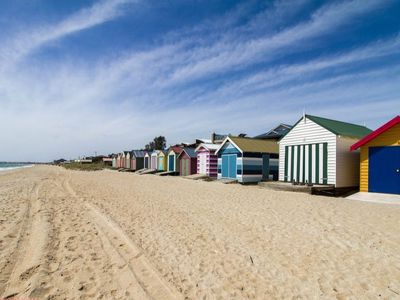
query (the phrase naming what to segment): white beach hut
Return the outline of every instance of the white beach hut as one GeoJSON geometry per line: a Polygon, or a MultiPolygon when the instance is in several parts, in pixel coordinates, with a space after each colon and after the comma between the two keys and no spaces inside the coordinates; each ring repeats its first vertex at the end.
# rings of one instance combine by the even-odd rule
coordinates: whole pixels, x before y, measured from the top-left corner
{"type": "Polygon", "coordinates": [[[359,180],[359,153],[355,152],[350,152],[350,146],[372,131],[364,126],[308,115],[304,115],[293,127],[279,142],[279,181],[294,182],[309,184],[323,184],[332,185],[336,187],[353,187],[358,186],[359,180]]]}

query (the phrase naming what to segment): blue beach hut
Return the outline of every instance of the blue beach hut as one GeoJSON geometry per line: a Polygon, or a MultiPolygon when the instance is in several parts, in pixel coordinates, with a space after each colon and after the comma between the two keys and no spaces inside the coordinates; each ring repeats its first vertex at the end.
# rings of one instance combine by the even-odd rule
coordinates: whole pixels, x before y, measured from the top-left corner
{"type": "Polygon", "coordinates": [[[218,159],[218,170],[217,179],[229,179],[236,180],[241,183],[258,182],[264,180],[278,180],[278,174],[279,148],[276,141],[268,140],[263,140],[251,138],[229,136],[225,139],[216,152],[218,159]]]}

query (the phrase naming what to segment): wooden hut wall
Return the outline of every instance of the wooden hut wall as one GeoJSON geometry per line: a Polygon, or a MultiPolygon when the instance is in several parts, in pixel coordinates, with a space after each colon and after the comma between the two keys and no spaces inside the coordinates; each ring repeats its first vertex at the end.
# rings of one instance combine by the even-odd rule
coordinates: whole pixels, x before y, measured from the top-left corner
{"type": "Polygon", "coordinates": [[[236,179],[241,182],[242,176],[241,169],[241,165],[242,159],[241,161],[242,153],[234,145],[229,142],[226,142],[218,153],[218,179],[236,179]]]}
{"type": "Polygon", "coordinates": [[[177,165],[178,163],[177,158],[177,154],[173,151],[169,151],[168,154],[168,163],[167,161],[168,167],[168,171],[173,172],[177,172],[177,165]]]}
{"type": "Polygon", "coordinates": [[[130,169],[131,165],[129,164],[131,164],[130,153],[127,153],[125,156],[125,166],[123,166],[127,169],[130,169]]]}
{"type": "Polygon", "coordinates": [[[158,155],[157,169],[160,171],[166,171],[167,169],[167,162],[165,154],[162,152],[161,151],[158,155]]]}
{"type": "Polygon", "coordinates": [[[151,155],[151,161],[150,165],[151,164],[150,168],[153,169],[157,169],[157,153],[155,150],[151,155]]]}
{"type": "Polygon", "coordinates": [[[195,157],[190,157],[186,152],[182,152],[180,156],[179,157],[179,171],[181,176],[186,176],[194,174],[196,174],[197,168],[197,158],[195,157]]]}
{"type": "Polygon", "coordinates": [[[144,157],[144,168],[150,168],[150,156],[147,152],[144,157]]]}
{"type": "Polygon", "coordinates": [[[203,147],[201,147],[197,152],[197,172],[198,174],[202,174],[215,178],[217,177],[218,163],[218,159],[217,155],[214,155],[215,151],[211,151],[203,147]]]}

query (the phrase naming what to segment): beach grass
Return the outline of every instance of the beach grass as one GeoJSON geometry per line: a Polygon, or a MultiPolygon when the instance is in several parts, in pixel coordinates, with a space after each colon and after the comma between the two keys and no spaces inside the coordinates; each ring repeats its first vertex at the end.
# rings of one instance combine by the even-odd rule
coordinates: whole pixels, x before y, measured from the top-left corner
{"type": "Polygon", "coordinates": [[[109,168],[111,167],[107,165],[102,162],[96,163],[91,163],[85,164],[74,162],[75,163],[63,164],[62,166],[67,169],[73,170],[88,171],[98,171],[109,168]]]}

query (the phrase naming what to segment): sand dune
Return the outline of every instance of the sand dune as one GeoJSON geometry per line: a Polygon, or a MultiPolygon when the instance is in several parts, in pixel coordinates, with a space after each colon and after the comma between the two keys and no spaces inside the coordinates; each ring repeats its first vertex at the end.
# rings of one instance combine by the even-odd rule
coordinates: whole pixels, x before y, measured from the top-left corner
{"type": "Polygon", "coordinates": [[[400,207],[313,196],[296,193],[270,191],[253,186],[226,185],[216,182],[191,181],[176,177],[140,176],[134,174],[109,171],[91,172],[68,171],[58,167],[39,166],[0,175],[0,297],[31,297],[39,299],[92,299],[280,299],[284,298],[317,299],[391,299],[400,298],[400,207]]]}

